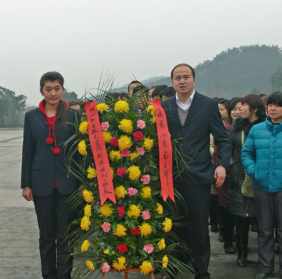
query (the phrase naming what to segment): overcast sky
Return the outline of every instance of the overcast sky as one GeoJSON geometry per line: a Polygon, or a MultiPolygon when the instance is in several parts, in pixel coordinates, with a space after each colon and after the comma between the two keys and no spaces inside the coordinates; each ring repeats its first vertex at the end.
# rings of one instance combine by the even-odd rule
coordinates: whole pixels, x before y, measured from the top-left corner
{"type": "Polygon", "coordinates": [[[180,62],[186,62],[195,66],[199,63],[212,58],[217,54],[225,49],[245,45],[255,44],[282,45],[282,22],[281,18],[282,10],[282,0],[141,0],[13,0],[0,0],[0,86],[14,90],[18,94],[28,95],[28,104],[35,104],[40,100],[39,85],[39,79],[42,73],[51,70],[58,70],[64,75],[67,89],[74,90],[80,95],[91,88],[95,88],[99,82],[102,72],[104,77],[113,77],[117,85],[129,82],[134,77],[141,80],[153,76],[168,75],[172,66],[180,62]]]}

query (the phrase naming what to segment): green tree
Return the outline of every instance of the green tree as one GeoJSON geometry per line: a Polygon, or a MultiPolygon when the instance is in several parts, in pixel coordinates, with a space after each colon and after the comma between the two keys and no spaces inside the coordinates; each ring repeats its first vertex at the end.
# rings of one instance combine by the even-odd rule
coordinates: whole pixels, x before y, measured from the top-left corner
{"type": "Polygon", "coordinates": [[[23,123],[23,117],[26,105],[26,96],[22,95],[18,95],[18,96],[12,91],[3,87],[0,87],[0,127],[8,127],[21,126],[23,123]]]}

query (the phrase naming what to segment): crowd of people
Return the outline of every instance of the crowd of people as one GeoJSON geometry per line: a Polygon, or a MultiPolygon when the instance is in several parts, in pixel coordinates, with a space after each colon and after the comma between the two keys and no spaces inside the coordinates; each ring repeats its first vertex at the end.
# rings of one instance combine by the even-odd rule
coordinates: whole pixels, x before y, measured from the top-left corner
{"type": "MultiPolygon", "coordinates": [[[[230,100],[216,99],[224,126],[228,131],[232,146],[232,158],[225,183],[222,188],[211,192],[210,228],[212,232],[219,233],[219,241],[223,242],[225,253],[230,254],[237,254],[237,264],[241,267],[247,266],[249,230],[258,233],[258,269],[257,278],[268,278],[272,276],[274,271],[274,251],[281,256],[279,231],[281,227],[281,209],[278,204],[282,202],[279,198],[282,187],[281,175],[282,171],[281,157],[282,143],[281,139],[282,93],[276,92],[268,96],[264,94],[249,94],[241,98],[234,98],[230,100]],[[253,137],[254,133],[259,127],[260,132],[253,137]]],[[[213,156],[216,157],[216,152],[212,149],[213,156]]],[[[280,263],[280,277],[282,267],[280,263]]]]}
{"type": "MultiPolygon", "coordinates": [[[[147,88],[136,80],[130,83],[126,93],[111,93],[116,98],[129,98],[143,89],[148,100],[160,99],[166,112],[169,129],[172,139],[181,139],[179,146],[181,152],[187,160],[188,168],[174,181],[176,189],[182,194],[188,211],[182,219],[183,226],[176,232],[189,247],[191,255],[190,261],[194,269],[196,279],[204,279],[211,278],[208,271],[210,254],[209,225],[211,232],[218,233],[218,239],[223,242],[223,248],[226,254],[237,254],[237,265],[244,268],[248,263],[248,242],[250,229],[258,233],[258,270],[256,279],[270,278],[274,271],[274,250],[280,255],[279,274],[282,278],[282,200],[282,92],[277,92],[267,95],[249,94],[243,97],[228,100],[221,98],[212,99],[195,91],[195,71],[190,65],[183,63],[175,66],[171,72],[171,87],[163,85],[147,88]]],[[[24,134],[22,170],[22,186],[23,196],[26,200],[34,200],[40,232],[40,248],[43,278],[71,278],[72,259],[63,262],[64,255],[69,253],[62,241],[63,233],[68,223],[69,214],[64,207],[64,201],[75,188],[75,182],[66,173],[64,169],[65,158],[62,149],[64,141],[73,133],[72,127],[65,124],[67,120],[71,122],[74,114],[63,100],[64,80],[58,72],[50,72],[43,75],[40,82],[40,89],[43,99],[38,108],[26,114],[24,134]]]]}

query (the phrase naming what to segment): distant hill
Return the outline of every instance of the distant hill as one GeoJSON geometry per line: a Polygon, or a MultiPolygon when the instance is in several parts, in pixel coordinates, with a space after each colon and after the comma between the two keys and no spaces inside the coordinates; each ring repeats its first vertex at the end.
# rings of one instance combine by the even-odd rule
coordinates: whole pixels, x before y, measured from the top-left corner
{"type": "MultiPolygon", "coordinates": [[[[236,96],[241,96],[253,92],[257,92],[270,93],[272,90],[281,89],[282,79],[282,54],[281,50],[278,46],[255,45],[251,46],[241,46],[243,47],[229,49],[218,54],[214,59],[205,61],[194,68],[196,71],[197,89],[211,97],[224,97],[228,98],[236,96]]],[[[163,84],[170,85],[170,77],[154,77],[143,81],[144,84],[149,87],[163,84]]],[[[126,86],[120,89],[126,90],[126,86]]]]}

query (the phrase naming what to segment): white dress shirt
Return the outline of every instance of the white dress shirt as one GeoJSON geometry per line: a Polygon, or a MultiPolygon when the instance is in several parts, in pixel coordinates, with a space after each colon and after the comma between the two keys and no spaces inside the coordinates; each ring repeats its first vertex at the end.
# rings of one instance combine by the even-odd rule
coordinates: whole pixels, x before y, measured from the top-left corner
{"type": "Polygon", "coordinates": [[[190,107],[193,100],[195,94],[195,90],[193,90],[192,93],[188,99],[184,102],[181,101],[178,96],[176,92],[176,103],[179,108],[184,111],[188,111],[190,107]]]}

